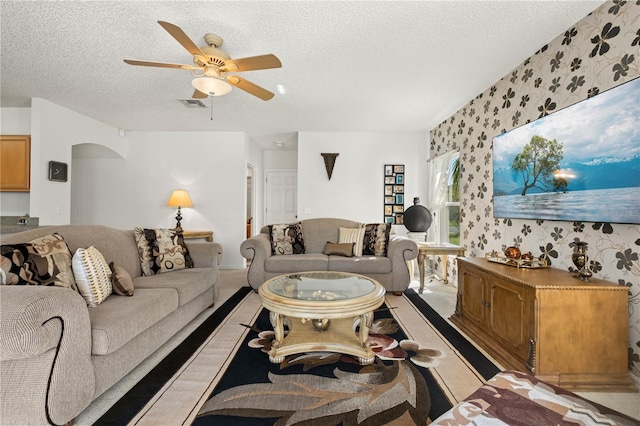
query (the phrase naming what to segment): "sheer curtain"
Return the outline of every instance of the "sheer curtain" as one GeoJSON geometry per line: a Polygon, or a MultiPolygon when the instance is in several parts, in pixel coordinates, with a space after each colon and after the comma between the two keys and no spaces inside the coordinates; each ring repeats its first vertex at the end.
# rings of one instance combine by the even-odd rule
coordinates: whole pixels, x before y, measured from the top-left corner
{"type": "Polygon", "coordinates": [[[427,241],[441,242],[440,227],[440,218],[444,211],[444,207],[447,199],[448,189],[448,173],[450,162],[455,151],[451,151],[431,159],[428,163],[429,189],[428,194],[428,207],[433,216],[433,220],[427,236],[427,241]]]}

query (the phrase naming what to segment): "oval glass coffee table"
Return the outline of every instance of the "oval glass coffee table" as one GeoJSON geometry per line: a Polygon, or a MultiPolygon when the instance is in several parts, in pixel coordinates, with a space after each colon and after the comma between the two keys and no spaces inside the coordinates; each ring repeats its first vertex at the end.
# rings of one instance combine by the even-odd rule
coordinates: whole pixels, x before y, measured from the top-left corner
{"type": "Polygon", "coordinates": [[[361,364],[372,364],[375,358],[369,342],[369,331],[373,318],[373,311],[384,303],[385,289],[380,283],[362,275],[340,272],[316,271],[277,276],[267,281],[258,290],[263,306],[270,311],[270,320],[275,332],[275,338],[268,356],[272,363],[281,363],[287,355],[306,352],[321,351],[342,353],[355,356],[361,364]],[[289,330],[286,336],[284,330],[285,324],[289,330]]]}

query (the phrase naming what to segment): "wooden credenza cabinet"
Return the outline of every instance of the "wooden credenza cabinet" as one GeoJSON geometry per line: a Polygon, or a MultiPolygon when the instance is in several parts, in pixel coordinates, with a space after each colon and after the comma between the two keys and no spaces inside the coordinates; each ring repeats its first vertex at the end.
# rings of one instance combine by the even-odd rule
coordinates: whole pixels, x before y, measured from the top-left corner
{"type": "Polygon", "coordinates": [[[637,391],[628,373],[628,288],[596,279],[586,283],[572,277],[569,272],[551,268],[528,269],[493,263],[481,258],[458,258],[458,289],[456,310],[450,320],[505,368],[525,372],[556,385],[572,390],[625,391],[637,391]]]}
{"type": "Polygon", "coordinates": [[[30,189],[30,136],[6,136],[4,135],[0,137],[0,191],[17,192],[28,192],[30,189]]]}

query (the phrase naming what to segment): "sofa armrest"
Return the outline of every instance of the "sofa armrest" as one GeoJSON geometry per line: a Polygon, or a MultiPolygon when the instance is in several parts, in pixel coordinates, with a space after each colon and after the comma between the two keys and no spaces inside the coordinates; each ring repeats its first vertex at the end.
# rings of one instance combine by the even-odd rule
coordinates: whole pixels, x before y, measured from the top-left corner
{"type": "Polygon", "coordinates": [[[23,286],[0,286],[0,373],[2,409],[0,417],[9,424],[14,420],[18,423],[65,423],[73,419],[92,401],[95,390],[94,373],[91,358],[91,329],[89,315],[85,300],[75,291],[57,287],[23,286]]]}
{"type": "Polygon", "coordinates": [[[251,260],[251,262],[248,273],[248,282],[252,288],[256,289],[266,281],[265,262],[268,258],[272,256],[271,251],[271,242],[268,234],[264,233],[261,233],[246,240],[241,244],[240,251],[242,256],[251,260]]]}
{"type": "Polygon", "coordinates": [[[218,266],[221,261],[223,252],[222,247],[219,243],[209,242],[186,242],[189,253],[194,262],[194,267],[209,267],[218,266]]]}
{"type": "Polygon", "coordinates": [[[390,235],[387,253],[387,257],[391,258],[393,262],[400,261],[404,262],[415,259],[418,255],[418,246],[414,241],[404,236],[398,235],[390,235]]]}
{"type": "Polygon", "coordinates": [[[396,235],[391,235],[389,239],[389,243],[387,252],[387,256],[392,262],[393,280],[391,285],[387,286],[387,290],[398,292],[405,291],[408,287],[411,280],[411,274],[409,270],[408,261],[415,259],[418,254],[418,247],[416,242],[404,236],[396,235]]]}

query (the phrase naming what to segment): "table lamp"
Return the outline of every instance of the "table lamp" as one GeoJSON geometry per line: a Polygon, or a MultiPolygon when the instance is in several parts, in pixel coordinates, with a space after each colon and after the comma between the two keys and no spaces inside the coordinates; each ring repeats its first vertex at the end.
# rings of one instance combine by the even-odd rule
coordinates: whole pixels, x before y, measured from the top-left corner
{"type": "Polygon", "coordinates": [[[193,207],[192,203],[190,199],[187,191],[183,189],[174,190],[166,206],[173,207],[178,207],[176,218],[177,222],[176,228],[181,229],[181,218],[182,220],[181,211],[181,207],[193,207]]]}

